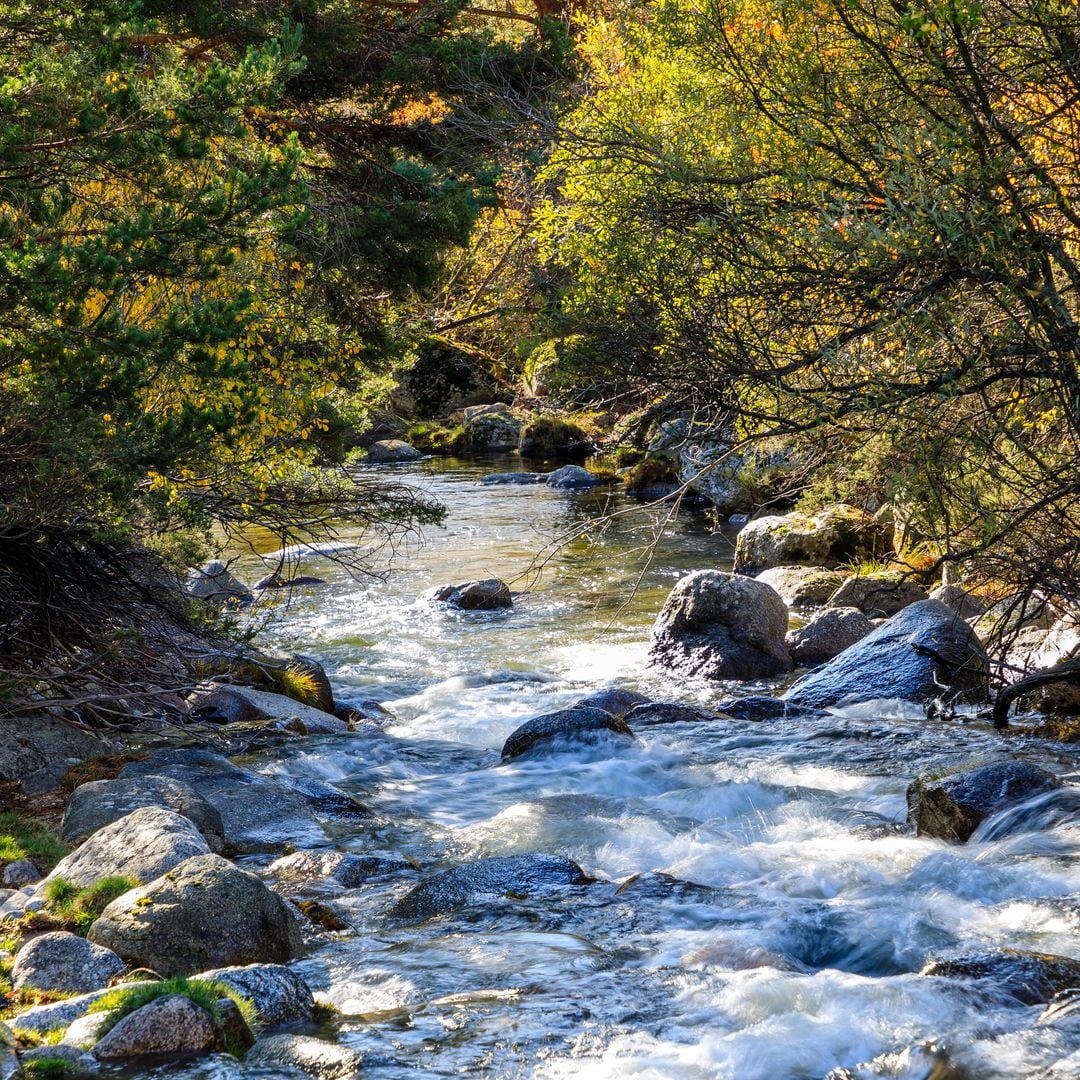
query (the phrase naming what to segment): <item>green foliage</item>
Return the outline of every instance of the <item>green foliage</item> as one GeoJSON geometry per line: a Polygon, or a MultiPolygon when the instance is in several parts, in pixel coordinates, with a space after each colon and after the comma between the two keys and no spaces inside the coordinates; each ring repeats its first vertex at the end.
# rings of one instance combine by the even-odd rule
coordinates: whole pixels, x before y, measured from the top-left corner
{"type": "Polygon", "coordinates": [[[63,878],[55,878],[48,882],[45,890],[46,908],[51,915],[71,925],[74,930],[84,936],[108,904],[118,897],[141,884],[136,879],[121,875],[111,875],[100,879],[89,886],[80,887],[63,878]]]}
{"type": "Polygon", "coordinates": [[[452,455],[463,452],[468,446],[468,437],[465,425],[446,426],[433,421],[421,421],[409,427],[405,440],[422,452],[443,455],[452,455]]]}
{"type": "Polygon", "coordinates": [[[218,1016],[218,1002],[225,997],[235,1003],[248,1027],[255,1033],[260,1027],[258,1013],[252,1001],[225,984],[213,980],[191,979],[175,977],[141,986],[118,987],[91,1004],[89,1012],[104,1012],[109,1013],[99,1034],[104,1035],[125,1017],[160,997],[178,994],[184,996],[214,1016],[218,1016]]]}
{"type": "Polygon", "coordinates": [[[592,446],[589,437],[579,425],[562,417],[554,416],[541,416],[529,421],[522,430],[520,446],[522,453],[538,457],[583,457],[592,446]]]}
{"type": "Polygon", "coordinates": [[[30,859],[43,874],[47,874],[69,850],[53,830],[40,820],[10,811],[0,812],[0,863],[12,862],[21,859],[30,859]]]}
{"type": "Polygon", "coordinates": [[[625,478],[626,487],[628,492],[633,493],[658,485],[679,484],[679,476],[669,461],[661,459],[648,459],[633,466],[625,478]]]}
{"type": "Polygon", "coordinates": [[[69,1060],[60,1057],[54,1058],[42,1057],[23,1061],[22,1066],[22,1074],[27,1077],[54,1078],[60,1078],[77,1075],[81,1072],[69,1060]]]}

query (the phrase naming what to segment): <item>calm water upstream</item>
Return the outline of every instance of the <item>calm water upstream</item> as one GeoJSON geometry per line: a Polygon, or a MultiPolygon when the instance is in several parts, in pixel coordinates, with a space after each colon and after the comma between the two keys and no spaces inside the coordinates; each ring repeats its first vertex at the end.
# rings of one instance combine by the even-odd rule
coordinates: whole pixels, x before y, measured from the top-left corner
{"type": "MultiPolygon", "coordinates": [[[[690,569],[729,566],[731,541],[688,512],[668,527],[637,592],[638,550],[652,536],[640,518],[574,541],[557,553],[508,614],[449,614],[414,601],[429,586],[479,577],[518,578],[551,536],[574,529],[606,505],[608,495],[480,485],[483,473],[515,464],[439,462],[392,470],[391,476],[420,483],[446,504],[450,516],[384,580],[354,580],[325,560],[304,561],[304,570],[330,579],[296,600],[263,637],[322,660],[342,701],[379,700],[397,717],[383,729],[307,741],[253,759],[263,770],[323,778],[356,794],[377,817],[331,830],[343,850],[407,857],[418,869],[334,897],[358,932],[331,940],[299,965],[322,999],[338,1006],[340,1040],[372,1056],[371,1076],[616,1077],[817,1080],[841,1065],[861,1076],[927,1077],[930,1060],[919,1047],[936,1042],[972,1078],[1080,1077],[1080,1013],[1040,1024],[1041,1007],[1010,1005],[975,987],[916,975],[929,953],[955,947],[1016,946],[1080,958],[1080,821],[958,846],[914,838],[905,830],[905,788],[918,772],[994,757],[1002,742],[976,721],[928,722],[909,706],[841,711],[820,722],[680,724],[641,730],[637,745],[596,747],[499,763],[500,744],[519,723],[604,686],[628,687],[658,699],[713,704],[732,690],[667,679],[646,668],[648,630],[673,582],[690,569]],[[510,895],[413,928],[386,920],[385,909],[428,871],[487,856],[526,852],[562,854],[605,882],[541,901],[510,895]]],[[[1009,747],[1065,774],[1077,769],[1076,758],[1021,738],[1009,747]]],[[[249,581],[264,571],[251,554],[240,565],[249,581]]]]}

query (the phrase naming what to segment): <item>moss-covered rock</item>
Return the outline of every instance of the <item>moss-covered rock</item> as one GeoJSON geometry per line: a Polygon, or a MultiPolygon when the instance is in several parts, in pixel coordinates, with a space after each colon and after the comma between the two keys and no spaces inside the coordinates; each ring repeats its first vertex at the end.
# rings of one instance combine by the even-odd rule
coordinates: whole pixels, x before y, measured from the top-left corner
{"type": "Polygon", "coordinates": [[[522,429],[518,448],[523,456],[542,458],[571,459],[582,459],[594,449],[593,443],[584,429],[570,420],[556,416],[542,416],[530,420],[522,429]]]}

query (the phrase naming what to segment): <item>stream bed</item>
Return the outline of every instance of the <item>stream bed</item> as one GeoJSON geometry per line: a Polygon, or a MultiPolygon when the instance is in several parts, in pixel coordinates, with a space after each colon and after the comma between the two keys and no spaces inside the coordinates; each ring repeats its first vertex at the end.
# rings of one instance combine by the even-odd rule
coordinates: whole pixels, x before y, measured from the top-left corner
{"type": "MultiPolygon", "coordinates": [[[[404,870],[332,897],[356,932],[328,940],[297,966],[321,999],[340,1010],[330,1030],[369,1058],[371,1076],[618,1077],[790,1080],[838,1077],[1080,1077],[1080,1009],[1051,1020],[981,984],[918,975],[929,955],[957,948],[1026,948],[1080,959],[1080,820],[956,846],[912,836],[905,825],[907,785],[918,774],[1014,753],[1066,775],[1078,769],[1070,749],[1024,737],[1004,742],[974,717],[935,722],[901,702],[835,711],[823,720],[670,724],[637,731],[638,742],[602,744],[500,762],[500,745],[521,722],[605,687],[630,688],[655,699],[713,706],[735,688],[670,679],[646,667],[649,629],[670,587],[690,569],[730,567],[733,535],[688,510],[666,524],[649,567],[640,558],[653,533],[647,516],[627,515],[603,532],[587,527],[597,512],[630,504],[600,490],[576,494],[537,486],[483,486],[482,475],[521,464],[439,461],[387,470],[393,478],[418,483],[448,506],[446,524],[429,530],[423,545],[399,551],[387,577],[355,579],[327,560],[304,560],[303,571],[327,578],[328,584],[298,592],[261,640],[315,657],[326,667],[340,702],[381,701],[395,719],[350,735],[307,739],[245,760],[266,772],[321,778],[356,795],[375,816],[327,826],[338,849],[408,860],[404,870]],[[394,924],[386,909],[428,873],[474,859],[520,853],[564,855],[598,881],[541,898],[510,894],[419,925],[394,924]],[[521,591],[511,613],[454,613],[415,602],[433,585],[495,576],[521,591]],[[526,573],[546,542],[576,536],[552,552],[539,578],[526,573]]],[[[250,581],[266,571],[249,552],[233,568],[250,581]]],[[[184,1075],[210,1076],[209,1064],[184,1075]]]]}

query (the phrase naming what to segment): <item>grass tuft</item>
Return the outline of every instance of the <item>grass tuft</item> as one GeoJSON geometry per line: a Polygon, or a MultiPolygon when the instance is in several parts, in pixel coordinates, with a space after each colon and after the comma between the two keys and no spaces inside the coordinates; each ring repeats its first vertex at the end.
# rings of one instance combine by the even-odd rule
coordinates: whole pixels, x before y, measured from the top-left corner
{"type": "Polygon", "coordinates": [[[88,887],[80,887],[63,878],[55,878],[45,886],[46,908],[50,914],[68,924],[77,932],[85,936],[107,905],[124,893],[139,886],[140,882],[133,878],[121,875],[113,875],[102,878],[88,887]]]}
{"type": "Polygon", "coordinates": [[[35,818],[9,811],[0,813],[0,864],[30,858],[42,873],[48,873],[67,853],[69,849],[45,823],[35,818]]]}

